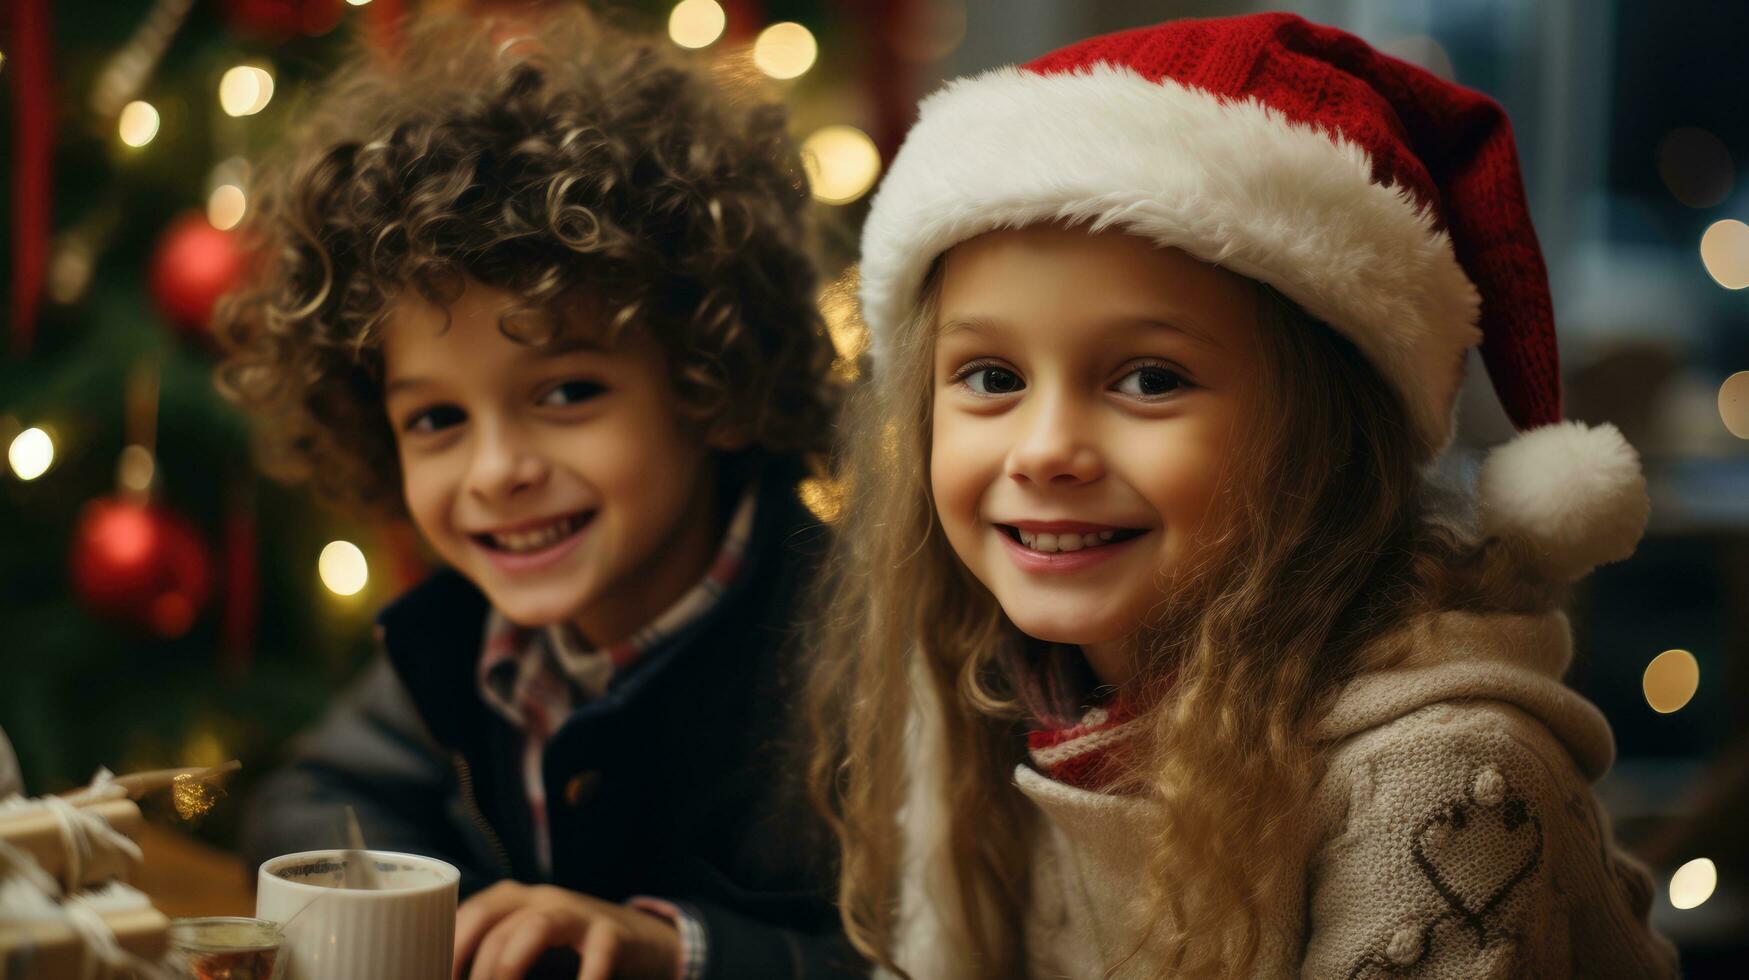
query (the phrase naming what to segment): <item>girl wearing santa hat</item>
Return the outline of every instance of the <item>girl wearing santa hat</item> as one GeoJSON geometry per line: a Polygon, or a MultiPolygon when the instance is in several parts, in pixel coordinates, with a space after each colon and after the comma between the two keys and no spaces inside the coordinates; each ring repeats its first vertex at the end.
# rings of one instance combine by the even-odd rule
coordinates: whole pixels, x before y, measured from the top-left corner
{"type": "Polygon", "coordinates": [[[1168,24],[1084,41],[1027,64],[953,82],[928,100],[873,203],[863,236],[862,294],[873,372],[853,411],[845,483],[849,497],[822,633],[815,720],[826,729],[814,775],[842,840],[842,916],[857,945],[886,969],[918,977],[1278,976],[1361,977],[1674,976],[1675,951],[1646,924],[1653,884],[1617,847],[1589,785],[1611,765],[1613,737],[1599,710],[1560,682],[1573,654],[1563,589],[1596,565],[1629,556],[1649,512],[1637,456],[1613,427],[1562,421],[1551,299],[1506,117],[1493,101],[1379,53],[1346,33],[1278,14],[1168,24]],[[1472,491],[1437,490],[1427,474],[1448,443],[1466,351],[1475,346],[1520,437],[1489,455],[1472,491]]]}

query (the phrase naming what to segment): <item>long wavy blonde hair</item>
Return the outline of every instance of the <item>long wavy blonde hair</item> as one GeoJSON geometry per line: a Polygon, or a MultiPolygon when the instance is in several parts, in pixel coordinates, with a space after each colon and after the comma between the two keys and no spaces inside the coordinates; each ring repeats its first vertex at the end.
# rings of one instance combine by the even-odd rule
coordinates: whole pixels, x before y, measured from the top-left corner
{"type": "MultiPolygon", "coordinates": [[[[1222,484],[1228,517],[1192,574],[1176,576],[1137,652],[1142,662],[1125,700],[1144,707],[1145,733],[1119,791],[1156,799],[1148,889],[1136,911],[1155,931],[1135,939],[1161,944],[1177,975],[1236,976],[1248,972],[1262,937],[1258,911],[1299,889],[1295,815],[1315,788],[1322,762],[1309,730],[1326,698],[1381,654],[1364,643],[1418,610],[1433,608],[1546,609],[1559,600],[1553,588],[1530,575],[1514,541],[1474,541],[1454,520],[1433,517],[1401,399],[1352,345],[1265,286],[1259,285],[1264,393],[1222,484]]],[[[1028,641],[954,554],[936,518],[928,471],[938,275],[931,275],[920,302],[890,345],[890,359],[852,398],[844,424],[841,469],[846,501],[822,599],[810,714],[817,735],[810,773],[816,799],[840,838],[840,910],[850,940],[864,955],[903,976],[894,948],[903,844],[897,820],[912,772],[906,734],[919,674],[940,706],[943,752],[930,768],[952,774],[943,786],[954,923],[978,976],[1022,976],[1032,816],[1010,775],[1023,756],[1024,719],[1002,653],[1028,641]]]]}

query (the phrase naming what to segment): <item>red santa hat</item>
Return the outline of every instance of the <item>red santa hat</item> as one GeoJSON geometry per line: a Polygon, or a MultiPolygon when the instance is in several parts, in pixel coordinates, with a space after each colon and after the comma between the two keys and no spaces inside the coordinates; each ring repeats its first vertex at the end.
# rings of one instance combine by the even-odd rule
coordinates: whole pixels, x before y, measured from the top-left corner
{"type": "MultiPolygon", "coordinates": [[[[1028,63],[953,81],[928,98],[873,201],[862,241],[861,296],[877,364],[936,258],[956,244],[989,231],[1048,222],[1124,230],[1270,285],[1352,342],[1400,394],[1426,461],[1451,442],[1454,408],[1468,350],[1477,345],[1505,412],[1520,431],[1554,426],[1561,421],[1560,375],[1546,270],[1531,222],[1509,122],[1500,106],[1487,97],[1378,52],[1356,37],[1287,13],[1181,21],[1084,40],[1028,63]]],[[[1522,535],[1538,543],[1551,570],[1568,577],[1631,553],[1646,519],[1644,484],[1636,457],[1613,427],[1567,424],[1539,435],[1537,458],[1496,453],[1484,472],[1482,514],[1487,531],[1522,535]],[[1574,471],[1551,473],[1547,463],[1562,458],[1574,471]]]]}

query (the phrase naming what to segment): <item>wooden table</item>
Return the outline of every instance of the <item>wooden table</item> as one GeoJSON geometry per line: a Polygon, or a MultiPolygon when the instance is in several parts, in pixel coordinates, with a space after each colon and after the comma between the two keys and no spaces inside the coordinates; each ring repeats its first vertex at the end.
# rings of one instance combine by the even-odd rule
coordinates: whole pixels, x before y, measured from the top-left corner
{"type": "Polygon", "coordinates": [[[147,822],[136,838],[144,853],[144,865],[133,884],[151,898],[157,908],[170,918],[208,915],[250,916],[254,914],[254,871],[238,857],[214,848],[175,829],[147,822]]]}

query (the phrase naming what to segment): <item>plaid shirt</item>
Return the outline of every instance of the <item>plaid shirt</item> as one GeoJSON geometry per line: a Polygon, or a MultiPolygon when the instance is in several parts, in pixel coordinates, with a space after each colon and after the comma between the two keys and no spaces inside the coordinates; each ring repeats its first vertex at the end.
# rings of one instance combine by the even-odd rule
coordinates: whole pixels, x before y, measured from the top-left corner
{"type": "MultiPolygon", "coordinates": [[[[617,675],[637,661],[643,653],[707,614],[739,573],[752,528],[757,488],[750,485],[742,494],[715,559],[702,580],[652,622],[627,639],[604,648],[589,647],[570,623],[557,624],[541,629],[519,627],[494,609],[488,614],[476,681],[484,702],[525,733],[522,759],[523,783],[532,819],[536,852],[543,872],[551,877],[552,851],[542,764],[543,748],[576,706],[601,697],[617,675]]],[[[676,976],[684,980],[701,975],[704,962],[704,934],[698,920],[683,907],[655,900],[633,900],[634,907],[672,920],[681,934],[681,964],[676,976]]]]}

